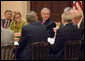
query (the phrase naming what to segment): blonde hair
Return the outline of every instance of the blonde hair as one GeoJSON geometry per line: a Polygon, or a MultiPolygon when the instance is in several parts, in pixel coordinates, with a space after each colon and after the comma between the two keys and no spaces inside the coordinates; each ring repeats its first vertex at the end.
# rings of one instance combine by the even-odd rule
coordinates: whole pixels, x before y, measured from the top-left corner
{"type": "Polygon", "coordinates": [[[18,11],[14,11],[14,13],[13,20],[14,20],[16,15],[18,15],[22,16],[20,12],[18,11]]]}

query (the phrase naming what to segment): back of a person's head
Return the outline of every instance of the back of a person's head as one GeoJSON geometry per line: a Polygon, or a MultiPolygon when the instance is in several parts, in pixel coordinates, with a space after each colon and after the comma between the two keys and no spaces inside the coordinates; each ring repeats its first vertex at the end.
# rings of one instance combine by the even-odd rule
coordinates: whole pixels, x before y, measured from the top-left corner
{"type": "Polygon", "coordinates": [[[31,11],[26,14],[26,18],[28,23],[36,22],[37,20],[36,19],[37,15],[35,11],[31,11]]]}
{"type": "Polygon", "coordinates": [[[64,9],[64,13],[65,12],[73,10],[71,7],[65,7],[64,9]]]}
{"type": "Polygon", "coordinates": [[[65,22],[71,22],[73,18],[73,17],[71,13],[72,12],[64,12],[61,16],[62,20],[63,18],[65,22]]]}

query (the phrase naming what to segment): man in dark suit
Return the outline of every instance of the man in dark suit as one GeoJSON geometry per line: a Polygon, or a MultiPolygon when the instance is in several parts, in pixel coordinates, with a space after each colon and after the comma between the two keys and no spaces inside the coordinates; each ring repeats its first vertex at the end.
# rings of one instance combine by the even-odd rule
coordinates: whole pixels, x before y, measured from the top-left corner
{"type": "Polygon", "coordinates": [[[19,47],[21,48],[18,48],[17,55],[17,60],[31,60],[31,44],[36,42],[47,41],[47,32],[45,27],[39,23],[37,22],[36,21],[37,14],[33,11],[30,12],[26,15],[27,21],[29,24],[23,27],[22,30],[21,37],[19,43],[19,47]]]}
{"type": "Polygon", "coordinates": [[[84,20],[83,18],[80,25],[80,29],[82,33],[80,34],[82,35],[81,40],[82,42],[81,43],[80,56],[80,60],[84,60],[84,20]]]}
{"type": "Polygon", "coordinates": [[[73,9],[72,14],[74,17],[72,21],[74,24],[75,25],[81,30],[81,37],[82,35],[81,39],[81,43],[80,56],[80,60],[84,60],[84,19],[82,13],[78,10],[74,10],[73,9]]]}
{"type": "MultiPolygon", "coordinates": [[[[73,10],[71,7],[65,7],[64,10],[64,12],[70,11],[69,12],[73,10]]],[[[59,29],[65,26],[63,24],[62,22],[62,20],[59,27],[59,29]]]]}
{"type": "Polygon", "coordinates": [[[55,34],[55,32],[53,30],[54,27],[55,29],[56,25],[51,19],[50,21],[50,10],[48,8],[44,8],[41,10],[41,14],[42,20],[38,21],[43,25],[45,25],[49,34],[48,33],[48,37],[49,37],[53,38],[55,34]]]}
{"type": "Polygon", "coordinates": [[[64,25],[64,27],[62,28],[57,30],[55,42],[55,46],[54,50],[53,50],[55,55],[55,59],[62,60],[64,59],[64,45],[65,41],[74,40],[80,40],[81,38],[81,31],[76,27],[75,27],[71,21],[73,17],[72,16],[70,12],[66,12],[62,14],[62,22],[64,25]]]}
{"type": "Polygon", "coordinates": [[[2,19],[3,24],[2,27],[7,29],[9,26],[12,20],[11,17],[12,19],[12,11],[10,10],[6,10],[4,14],[5,18],[6,19],[2,19]]]}

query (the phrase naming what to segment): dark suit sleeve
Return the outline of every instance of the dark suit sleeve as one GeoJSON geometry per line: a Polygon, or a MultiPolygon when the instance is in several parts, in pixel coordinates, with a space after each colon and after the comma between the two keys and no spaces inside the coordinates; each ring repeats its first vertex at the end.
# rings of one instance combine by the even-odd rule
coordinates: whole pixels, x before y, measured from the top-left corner
{"type": "Polygon", "coordinates": [[[47,41],[48,35],[49,34],[47,30],[46,31],[46,27],[43,28],[45,28],[44,33],[44,39],[43,37],[44,41],[47,41]]]}
{"type": "Polygon", "coordinates": [[[55,34],[55,32],[53,30],[54,27],[56,27],[56,25],[57,24],[53,23],[49,25],[47,29],[48,29],[49,37],[53,38],[55,34]]]}
{"type": "Polygon", "coordinates": [[[80,26],[81,34],[81,40],[82,42],[81,43],[84,47],[84,21],[83,19],[80,26]]]}
{"type": "Polygon", "coordinates": [[[64,26],[61,21],[59,28],[60,29],[64,27],[64,26]]]}
{"type": "Polygon", "coordinates": [[[62,33],[63,35],[63,31],[61,30],[57,30],[55,41],[54,45],[55,45],[54,51],[55,53],[61,49],[63,45],[64,41],[62,40],[64,39],[62,33]]]}
{"type": "Polygon", "coordinates": [[[24,29],[25,28],[22,28],[21,37],[19,42],[19,46],[21,47],[25,47],[24,46],[26,43],[26,33],[24,29]]]}
{"type": "Polygon", "coordinates": [[[5,24],[5,19],[3,19],[2,22],[3,23],[2,25],[3,29],[5,24]]]}

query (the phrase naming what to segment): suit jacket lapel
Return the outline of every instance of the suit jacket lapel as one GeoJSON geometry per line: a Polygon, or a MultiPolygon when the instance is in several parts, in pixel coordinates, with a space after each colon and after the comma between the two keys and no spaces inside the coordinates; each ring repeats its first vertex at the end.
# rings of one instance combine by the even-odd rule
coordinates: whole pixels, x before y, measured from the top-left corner
{"type": "Polygon", "coordinates": [[[45,24],[46,26],[49,22],[49,18],[48,20],[46,20],[45,24]]]}

